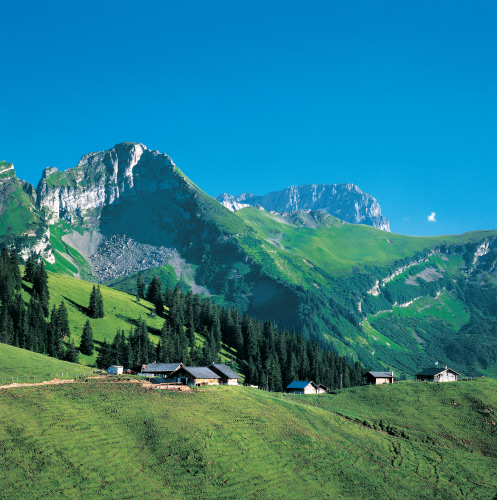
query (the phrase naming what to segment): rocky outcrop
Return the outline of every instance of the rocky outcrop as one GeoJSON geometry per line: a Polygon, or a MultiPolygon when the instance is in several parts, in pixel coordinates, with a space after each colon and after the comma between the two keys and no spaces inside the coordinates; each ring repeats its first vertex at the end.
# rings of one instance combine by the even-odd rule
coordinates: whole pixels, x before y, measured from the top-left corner
{"type": "Polygon", "coordinates": [[[88,218],[98,218],[103,207],[118,203],[123,199],[135,199],[141,195],[162,190],[173,190],[181,186],[185,187],[187,183],[186,179],[175,171],[176,168],[170,157],[157,151],[150,151],[143,144],[127,142],[116,145],[113,149],[84,155],[76,167],[60,172],[52,167],[45,170],[37,189],[39,207],[44,210],[52,224],[60,218],[70,221],[88,218]]]}
{"type": "Polygon", "coordinates": [[[364,192],[353,184],[310,184],[312,185],[291,186],[282,191],[272,192],[263,196],[259,196],[248,193],[244,193],[236,197],[225,193],[215,198],[230,210],[235,211],[247,206],[259,205],[268,211],[283,212],[292,212],[298,210],[322,210],[342,220],[350,223],[370,225],[379,229],[390,231],[389,221],[381,214],[380,206],[374,197],[364,192]]]}

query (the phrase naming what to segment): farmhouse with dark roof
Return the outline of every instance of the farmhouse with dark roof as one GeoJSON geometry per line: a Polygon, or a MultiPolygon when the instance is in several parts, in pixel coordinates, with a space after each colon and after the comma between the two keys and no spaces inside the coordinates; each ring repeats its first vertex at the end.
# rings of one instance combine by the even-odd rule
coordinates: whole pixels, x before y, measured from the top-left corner
{"type": "Polygon", "coordinates": [[[214,373],[210,368],[204,367],[186,367],[182,365],[175,371],[171,374],[169,378],[174,379],[180,384],[191,385],[219,385],[221,378],[218,374],[214,373]]]}
{"type": "Polygon", "coordinates": [[[458,377],[460,374],[454,370],[450,368],[444,367],[435,367],[431,368],[428,368],[424,370],[416,375],[416,381],[437,382],[450,382],[457,381],[458,377]]]}
{"type": "Polygon", "coordinates": [[[141,371],[144,374],[149,374],[155,376],[160,376],[165,378],[169,376],[181,366],[184,364],[180,363],[161,363],[153,362],[143,367],[141,371]]]}
{"type": "Polygon", "coordinates": [[[237,373],[227,366],[223,364],[216,364],[212,363],[209,367],[213,372],[217,374],[222,378],[220,383],[228,385],[237,385],[240,377],[237,373]]]}
{"type": "Polygon", "coordinates": [[[395,377],[393,372],[384,372],[370,371],[363,375],[366,379],[366,384],[374,384],[376,385],[393,383],[395,377]]]}

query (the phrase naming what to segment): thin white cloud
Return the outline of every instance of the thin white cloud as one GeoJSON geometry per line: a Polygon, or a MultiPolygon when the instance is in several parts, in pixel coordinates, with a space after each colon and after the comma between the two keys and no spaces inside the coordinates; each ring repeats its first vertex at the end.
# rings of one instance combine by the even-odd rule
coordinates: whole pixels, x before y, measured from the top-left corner
{"type": "Polygon", "coordinates": [[[428,221],[432,222],[436,222],[435,214],[436,216],[435,212],[433,212],[427,217],[428,221]]]}

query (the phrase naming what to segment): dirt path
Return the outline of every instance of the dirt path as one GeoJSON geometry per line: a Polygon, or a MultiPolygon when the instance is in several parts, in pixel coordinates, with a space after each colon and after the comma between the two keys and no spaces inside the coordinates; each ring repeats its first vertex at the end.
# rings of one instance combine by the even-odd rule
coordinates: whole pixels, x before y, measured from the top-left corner
{"type": "MultiPolygon", "coordinates": [[[[78,381],[78,379],[67,379],[59,380],[58,378],[54,378],[53,380],[36,383],[14,383],[0,386],[0,389],[12,388],[25,387],[39,386],[48,385],[57,385],[62,384],[73,383],[78,381]]],[[[92,377],[86,377],[86,379],[100,379],[105,377],[105,375],[100,376],[92,377]]]]}
{"type": "MultiPolygon", "coordinates": [[[[80,379],[67,379],[61,380],[54,378],[53,380],[36,383],[16,383],[0,386],[0,389],[6,389],[24,387],[55,385],[66,384],[78,382],[82,382],[83,380],[94,379],[105,379],[109,377],[106,375],[99,375],[101,376],[87,377],[80,379]]],[[[191,387],[178,385],[170,386],[162,386],[154,384],[148,381],[137,380],[133,379],[129,380],[114,380],[110,379],[103,383],[110,384],[141,384],[141,387],[153,389],[165,389],[183,391],[191,391],[191,387]]]]}

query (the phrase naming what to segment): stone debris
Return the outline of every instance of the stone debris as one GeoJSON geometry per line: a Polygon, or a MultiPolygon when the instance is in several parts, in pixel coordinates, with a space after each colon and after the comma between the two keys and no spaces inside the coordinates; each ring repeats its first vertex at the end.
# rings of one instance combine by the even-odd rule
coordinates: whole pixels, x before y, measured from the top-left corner
{"type": "Polygon", "coordinates": [[[174,249],[162,246],[158,247],[138,242],[124,235],[113,235],[112,237],[103,239],[98,247],[97,252],[90,256],[89,260],[91,264],[93,273],[97,276],[99,282],[104,283],[116,278],[152,268],[166,265],[176,257],[177,251],[174,249]]]}

